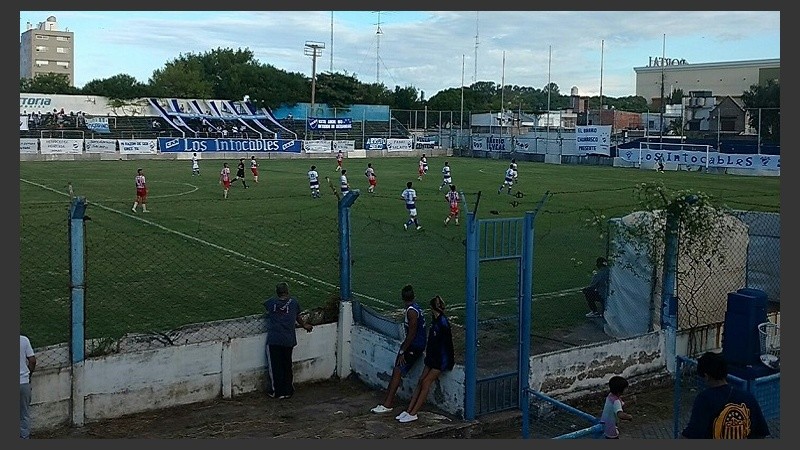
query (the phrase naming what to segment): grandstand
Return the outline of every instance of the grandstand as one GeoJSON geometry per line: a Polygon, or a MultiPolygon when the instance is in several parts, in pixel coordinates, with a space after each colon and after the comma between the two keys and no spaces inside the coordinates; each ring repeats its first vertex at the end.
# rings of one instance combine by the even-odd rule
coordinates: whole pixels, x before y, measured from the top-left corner
{"type": "Polygon", "coordinates": [[[353,120],[351,129],[325,130],[309,130],[305,119],[293,117],[278,119],[266,108],[257,108],[248,101],[159,98],[148,98],[141,101],[141,106],[128,115],[119,115],[118,110],[111,114],[91,114],[82,112],[29,114],[28,130],[20,130],[20,138],[132,139],[152,139],[162,137],[211,138],[353,140],[357,148],[362,148],[367,137],[406,138],[412,137],[406,127],[393,117],[389,121],[379,120],[353,120]],[[108,133],[87,127],[87,123],[96,118],[106,118],[108,122],[108,133]]]}

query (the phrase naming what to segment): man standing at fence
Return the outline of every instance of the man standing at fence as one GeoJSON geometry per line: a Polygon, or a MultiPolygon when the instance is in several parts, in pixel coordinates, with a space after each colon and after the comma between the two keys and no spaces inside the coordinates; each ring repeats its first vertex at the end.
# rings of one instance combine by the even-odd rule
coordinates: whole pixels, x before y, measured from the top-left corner
{"type": "Polygon", "coordinates": [[[31,427],[30,417],[31,391],[30,378],[36,366],[36,360],[35,355],[28,337],[20,334],[20,431],[20,438],[29,440],[31,427]]]}
{"type": "Polygon", "coordinates": [[[745,439],[764,438],[770,435],[769,429],[758,402],[750,392],[739,389],[727,383],[727,364],[722,354],[714,352],[706,352],[698,359],[697,375],[706,381],[707,388],[698,394],[694,401],[689,422],[682,432],[682,437],[698,439],[745,439]]]}
{"type": "Polygon", "coordinates": [[[142,212],[149,212],[146,206],[148,191],[145,178],[142,167],[137,169],[137,174],[135,177],[136,199],[133,205],[132,210],[134,213],[137,212],[137,206],[141,204],[142,208],[142,212]]]}
{"type": "Polygon", "coordinates": [[[296,298],[290,295],[287,282],[281,282],[276,285],[276,295],[270,298],[264,302],[267,318],[267,363],[271,385],[269,389],[269,395],[276,398],[283,399],[289,398],[294,394],[292,360],[293,349],[297,344],[295,323],[307,331],[312,332],[313,326],[303,320],[299,303],[296,298]]]}
{"type": "Polygon", "coordinates": [[[422,309],[416,301],[413,287],[409,284],[402,288],[401,295],[404,306],[404,320],[403,325],[406,336],[401,345],[395,360],[390,381],[385,399],[382,403],[371,409],[373,413],[380,414],[391,412],[393,408],[394,399],[403,377],[407,374],[424,353],[427,341],[425,319],[422,309]]]}

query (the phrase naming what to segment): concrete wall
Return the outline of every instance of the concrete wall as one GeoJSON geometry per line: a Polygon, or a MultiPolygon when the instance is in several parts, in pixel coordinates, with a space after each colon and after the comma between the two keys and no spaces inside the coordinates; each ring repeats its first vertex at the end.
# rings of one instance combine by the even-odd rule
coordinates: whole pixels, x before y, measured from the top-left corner
{"type": "MultiPolygon", "coordinates": [[[[89,359],[74,367],[41,367],[32,378],[32,420],[34,431],[71,423],[78,424],[140,412],[242,394],[263,389],[265,385],[265,333],[204,342],[191,342],[168,347],[126,351],[89,359]]],[[[531,357],[529,385],[534,389],[557,398],[572,398],[605,389],[609,378],[616,374],[632,379],[666,375],[665,332],[656,331],[640,336],[591,344],[531,357]]],[[[298,344],[293,353],[295,379],[297,383],[327,380],[337,375],[337,362],[347,363],[348,367],[338,368],[340,377],[355,373],[363,383],[386,392],[400,342],[359,325],[349,326],[350,320],[341,322],[351,330],[343,336],[336,324],[317,325],[311,334],[298,329],[298,344]],[[337,346],[349,352],[344,358],[338,353],[337,346]]],[[[442,375],[429,393],[428,403],[459,417],[464,417],[464,366],[456,365],[453,370],[442,375]]],[[[722,331],[719,325],[689,339],[688,333],[679,333],[677,351],[683,355],[701,350],[719,348],[722,331]]],[[[403,380],[397,393],[396,406],[404,405],[410,399],[424,364],[418,364],[403,380]]],[[[63,347],[37,351],[37,357],[46,358],[48,353],[63,354],[63,347]]]]}
{"type": "MultiPolygon", "coordinates": [[[[362,326],[355,325],[352,330],[351,365],[353,372],[357,373],[361,381],[377,389],[385,391],[391,378],[393,366],[402,341],[387,338],[382,335],[362,326]]],[[[440,409],[460,417],[464,417],[464,367],[457,364],[451,372],[443,373],[429,392],[428,402],[433,403],[440,409]]],[[[411,397],[424,365],[421,360],[404,378],[396,395],[396,405],[406,403],[411,397]]]]}
{"type": "MultiPolygon", "coordinates": [[[[180,345],[142,351],[124,352],[89,359],[74,367],[74,371],[69,367],[41,368],[32,378],[32,396],[31,415],[34,430],[50,428],[63,424],[108,419],[134,413],[231,396],[264,389],[266,358],[265,350],[266,333],[252,336],[180,345]],[[74,420],[70,413],[70,399],[74,399],[74,420]]],[[[317,325],[312,333],[297,331],[298,344],[293,353],[295,383],[329,380],[336,371],[336,350],[337,324],[317,325]]]]}
{"type": "Polygon", "coordinates": [[[577,397],[588,392],[604,388],[609,378],[615,374],[630,378],[662,371],[666,365],[663,332],[654,332],[648,334],[627,339],[608,341],[534,356],[530,358],[530,375],[529,384],[532,389],[557,398],[577,397]]]}

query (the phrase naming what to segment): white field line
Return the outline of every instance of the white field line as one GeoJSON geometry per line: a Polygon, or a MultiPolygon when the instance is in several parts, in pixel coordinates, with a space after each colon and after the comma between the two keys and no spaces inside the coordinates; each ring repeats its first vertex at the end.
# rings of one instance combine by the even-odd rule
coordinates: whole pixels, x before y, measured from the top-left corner
{"type": "MultiPolygon", "coordinates": [[[[280,276],[287,274],[293,275],[288,279],[295,283],[325,292],[314,284],[336,289],[338,286],[308,275],[256,258],[176,230],[171,229],[159,224],[143,218],[141,216],[111,208],[95,202],[89,202],[87,199],[87,204],[127,217],[132,218],[146,224],[167,232],[218,250],[241,259],[274,269],[284,273],[279,273],[272,271],[267,271],[280,276]]],[[[65,196],[69,196],[68,194],[47,186],[21,179],[24,182],[65,196]]],[[[389,305],[388,303],[366,295],[354,293],[354,294],[385,305],[389,305]]]]}

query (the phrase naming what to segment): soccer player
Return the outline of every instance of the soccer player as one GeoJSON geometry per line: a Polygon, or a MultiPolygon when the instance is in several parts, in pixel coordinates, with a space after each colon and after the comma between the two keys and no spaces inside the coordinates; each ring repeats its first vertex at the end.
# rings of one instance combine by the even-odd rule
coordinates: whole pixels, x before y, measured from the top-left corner
{"type": "Polygon", "coordinates": [[[347,170],[342,168],[341,172],[340,181],[340,187],[342,195],[348,194],[349,190],[349,184],[346,175],[347,170]]]}
{"type": "Polygon", "coordinates": [[[423,153],[421,157],[421,160],[423,164],[423,173],[426,174],[427,174],[428,170],[428,163],[427,159],[426,154],[423,153]]]}
{"type": "Polygon", "coordinates": [[[418,163],[418,180],[422,181],[423,176],[425,173],[425,164],[423,160],[424,156],[422,157],[421,157],[418,163]]]}
{"type": "Polygon", "coordinates": [[[513,169],[514,173],[513,178],[514,182],[516,182],[518,177],[518,171],[517,164],[514,158],[511,161],[511,168],[513,169]]]}
{"type": "Polygon", "coordinates": [[[418,221],[417,216],[417,212],[415,204],[416,200],[416,192],[412,187],[412,183],[410,180],[406,185],[406,189],[401,193],[401,197],[405,202],[406,208],[408,212],[409,216],[408,220],[403,225],[406,231],[411,224],[415,225],[417,230],[420,230],[422,228],[418,221]]]}
{"type": "Polygon", "coordinates": [[[245,189],[249,188],[248,187],[246,183],[245,176],[245,167],[244,158],[240,158],[239,162],[237,166],[237,172],[236,177],[234,177],[231,181],[233,182],[238,180],[242,180],[241,181],[245,189]]]}
{"type": "Polygon", "coordinates": [[[311,194],[312,198],[320,198],[321,195],[319,189],[319,175],[316,170],[316,166],[313,164],[308,172],[309,184],[311,190],[311,194]]]}
{"type": "Polygon", "coordinates": [[[339,151],[338,152],[336,158],[337,162],[337,166],[336,171],[338,172],[342,170],[343,160],[343,154],[341,150],[339,151]]]}
{"type": "Polygon", "coordinates": [[[367,177],[369,184],[368,192],[370,193],[374,193],[374,189],[376,185],[376,175],[371,163],[368,163],[367,168],[365,171],[365,176],[367,177]]]}
{"type": "Polygon", "coordinates": [[[223,167],[220,173],[220,182],[223,186],[223,198],[226,199],[228,198],[228,194],[231,183],[231,172],[227,162],[223,162],[223,167]]]}
{"type": "Polygon", "coordinates": [[[504,181],[499,188],[498,193],[499,195],[502,191],[505,186],[507,189],[507,193],[511,195],[511,190],[513,185],[514,173],[513,164],[505,171],[504,181]]]}
{"type": "Polygon", "coordinates": [[[251,158],[250,163],[250,167],[253,177],[255,183],[258,183],[258,179],[259,175],[258,167],[259,165],[254,155],[252,155],[251,158]]]}
{"type": "Polygon", "coordinates": [[[459,209],[460,195],[456,190],[456,186],[451,184],[450,187],[450,191],[445,195],[445,199],[448,201],[450,208],[449,214],[444,221],[446,227],[452,218],[454,221],[455,225],[459,226],[459,209]]]}
{"type": "Polygon", "coordinates": [[[443,177],[443,181],[439,187],[440,192],[442,188],[443,187],[452,184],[451,171],[448,160],[447,162],[446,160],[443,167],[441,171],[443,177]]]}
{"type": "Polygon", "coordinates": [[[146,207],[147,197],[148,193],[148,189],[146,185],[146,180],[142,168],[138,168],[136,177],[135,175],[136,198],[132,208],[133,213],[137,212],[137,206],[141,204],[142,208],[142,212],[149,212],[146,207]]]}
{"type": "Polygon", "coordinates": [[[194,152],[191,160],[192,162],[192,176],[200,176],[199,160],[197,156],[197,154],[198,153],[194,152]]]}

